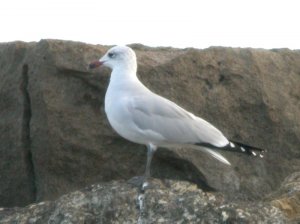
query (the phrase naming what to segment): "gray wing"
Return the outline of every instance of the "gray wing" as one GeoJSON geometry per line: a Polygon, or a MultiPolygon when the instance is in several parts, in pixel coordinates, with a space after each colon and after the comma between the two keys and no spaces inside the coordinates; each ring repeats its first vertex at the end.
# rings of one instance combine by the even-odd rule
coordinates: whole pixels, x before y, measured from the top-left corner
{"type": "Polygon", "coordinates": [[[129,111],[132,115],[133,121],[138,128],[145,131],[151,131],[164,137],[166,143],[183,144],[191,144],[204,142],[209,143],[215,146],[223,146],[229,143],[228,141],[220,131],[212,125],[204,120],[188,112],[171,101],[152,93],[132,97],[129,101],[129,111]]]}

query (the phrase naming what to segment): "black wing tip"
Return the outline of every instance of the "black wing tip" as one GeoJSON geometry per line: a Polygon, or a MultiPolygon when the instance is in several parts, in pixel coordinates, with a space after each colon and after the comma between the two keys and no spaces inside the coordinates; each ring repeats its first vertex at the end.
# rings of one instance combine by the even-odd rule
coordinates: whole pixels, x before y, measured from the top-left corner
{"type": "Polygon", "coordinates": [[[249,149],[249,153],[248,153],[250,156],[264,158],[264,153],[265,155],[266,150],[259,150],[261,151],[249,149]]]}
{"type": "Polygon", "coordinates": [[[254,157],[257,157],[264,158],[264,154],[268,151],[267,150],[252,146],[246,145],[246,144],[235,141],[230,141],[229,146],[231,148],[236,148],[242,153],[244,153],[254,157]]]}
{"type": "Polygon", "coordinates": [[[246,145],[246,144],[230,140],[228,144],[226,146],[220,147],[215,146],[209,143],[201,142],[203,143],[194,143],[194,145],[205,147],[216,150],[221,150],[240,153],[246,154],[250,156],[262,158],[264,158],[264,154],[268,151],[257,147],[246,145]]]}

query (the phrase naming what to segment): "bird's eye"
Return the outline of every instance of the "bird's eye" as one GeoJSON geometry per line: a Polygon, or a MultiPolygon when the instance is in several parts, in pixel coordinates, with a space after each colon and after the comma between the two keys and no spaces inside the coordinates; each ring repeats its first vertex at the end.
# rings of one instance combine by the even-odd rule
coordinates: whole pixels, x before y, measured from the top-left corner
{"type": "Polygon", "coordinates": [[[108,57],[113,58],[114,58],[116,54],[111,52],[109,54],[108,52],[108,57]]]}

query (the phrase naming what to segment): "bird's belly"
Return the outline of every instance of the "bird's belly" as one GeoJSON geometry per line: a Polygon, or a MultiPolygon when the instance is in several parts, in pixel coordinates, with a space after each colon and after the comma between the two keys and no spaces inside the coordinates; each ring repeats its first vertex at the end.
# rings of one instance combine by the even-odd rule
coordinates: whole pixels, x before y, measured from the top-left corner
{"type": "Polygon", "coordinates": [[[115,131],[121,136],[126,139],[133,142],[141,144],[147,144],[151,143],[156,145],[160,145],[164,141],[164,137],[160,135],[160,134],[148,129],[149,130],[144,130],[137,127],[133,120],[133,118],[129,111],[125,109],[120,105],[115,104],[112,108],[109,105],[105,107],[106,114],[110,124],[115,131]]]}
{"type": "Polygon", "coordinates": [[[137,137],[137,131],[133,124],[132,125],[132,120],[129,115],[125,108],[122,107],[122,105],[117,103],[111,104],[106,103],[105,107],[105,111],[109,122],[113,129],[120,135],[128,140],[135,142],[138,138],[137,137]]]}

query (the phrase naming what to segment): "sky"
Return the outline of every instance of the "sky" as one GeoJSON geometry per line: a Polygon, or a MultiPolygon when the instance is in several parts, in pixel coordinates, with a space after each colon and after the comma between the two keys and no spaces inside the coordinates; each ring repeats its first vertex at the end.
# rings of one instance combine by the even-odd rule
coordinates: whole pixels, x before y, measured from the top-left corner
{"type": "Polygon", "coordinates": [[[296,0],[196,0],[146,0],[38,0],[10,0],[0,2],[0,23],[1,27],[0,42],[8,42],[18,40],[29,42],[44,39],[58,39],[78,41],[94,44],[110,45],[138,43],[154,47],[159,46],[183,48],[189,47],[200,48],[206,48],[212,46],[241,47],[263,48],[267,49],[280,48],[300,49],[300,14],[299,9],[300,2],[296,0]]]}

